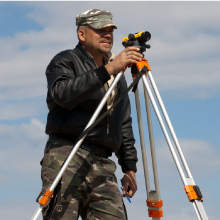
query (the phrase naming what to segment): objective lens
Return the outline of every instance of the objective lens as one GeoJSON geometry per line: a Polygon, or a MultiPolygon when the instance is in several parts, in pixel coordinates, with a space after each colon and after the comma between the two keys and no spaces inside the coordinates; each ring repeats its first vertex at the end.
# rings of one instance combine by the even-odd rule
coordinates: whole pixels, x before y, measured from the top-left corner
{"type": "Polygon", "coordinates": [[[146,31],[142,33],[140,39],[142,42],[146,42],[150,40],[151,38],[151,34],[148,32],[146,31]]]}

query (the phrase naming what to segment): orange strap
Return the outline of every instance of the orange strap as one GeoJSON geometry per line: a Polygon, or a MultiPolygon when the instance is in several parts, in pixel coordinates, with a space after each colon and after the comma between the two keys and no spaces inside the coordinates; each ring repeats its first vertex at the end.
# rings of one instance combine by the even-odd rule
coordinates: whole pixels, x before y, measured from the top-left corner
{"type": "Polygon", "coordinates": [[[162,200],[156,201],[151,201],[147,200],[147,206],[150,207],[154,207],[159,208],[163,206],[163,204],[162,200]]]}
{"type": "Polygon", "coordinates": [[[148,209],[149,217],[151,217],[158,218],[163,217],[163,213],[162,209],[150,209],[153,208],[160,208],[164,205],[163,204],[162,200],[157,201],[153,201],[147,200],[146,203],[147,201],[147,206],[150,208],[148,209]]]}
{"type": "Polygon", "coordinates": [[[162,209],[158,210],[149,210],[148,208],[149,217],[151,217],[158,218],[163,217],[163,213],[162,209]]]}
{"type": "MultiPolygon", "coordinates": [[[[151,70],[151,69],[148,63],[148,60],[144,58],[142,58],[142,60],[136,63],[136,66],[139,72],[142,68],[144,68],[145,65],[147,67],[150,72],[151,70]]],[[[132,74],[132,77],[137,77],[137,74],[132,74]]],[[[146,74],[145,74],[146,76],[148,75],[146,74]]]]}
{"type": "Polygon", "coordinates": [[[203,203],[203,199],[198,197],[198,196],[194,189],[193,190],[194,185],[187,185],[183,187],[185,188],[184,189],[188,197],[190,202],[193,202],[195,200],[201,200],[203,203]]]}
{"type": "Polygon", "coordinates": [[[52,197],[53,193],[53,191],[50,191],[48,188],[47,190],[43,196],[42,197],[40,201],[39,200],[39,204],[44,205],[45,206],[50,198],[52,197]]]}

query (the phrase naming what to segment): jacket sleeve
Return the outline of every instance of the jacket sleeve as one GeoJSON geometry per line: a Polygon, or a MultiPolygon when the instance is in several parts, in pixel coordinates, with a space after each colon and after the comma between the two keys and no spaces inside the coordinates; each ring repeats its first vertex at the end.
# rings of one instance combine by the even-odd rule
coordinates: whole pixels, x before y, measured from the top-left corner
{"type": "Polygon", "coordinates": [[[122,135],[123,135],[122,139],[122,143],[120,148],[116,153],[117,158],[118,156],[118,162],[121,166],[123,172],[125,172],[128,170],[132,170],[136,172],[137,170],[136,165],[137,161],[138,161],[136,148],[134,146],[135,140],[133,135],[132,124],[132,119],[130,115],[131,114],[130,103],[128,95],[127,95],[125,99],[125,109],[122,127],[122,135]]]}
{"type": "Polygon", "coordinates": [[[77,75],[73,62],[71,60],[67,60],[55,57],[50,63],[47,68],[46,73],[47,80],[48,86],[48,90],[52,97],[55,102],[66,109],[70,110],[77,106],[79,103],[83,102],[89,98],[103,86],[110,78],[109,74],[104,66],[99,67],[99,68],[86,71],[82,75],[77,75]]]}

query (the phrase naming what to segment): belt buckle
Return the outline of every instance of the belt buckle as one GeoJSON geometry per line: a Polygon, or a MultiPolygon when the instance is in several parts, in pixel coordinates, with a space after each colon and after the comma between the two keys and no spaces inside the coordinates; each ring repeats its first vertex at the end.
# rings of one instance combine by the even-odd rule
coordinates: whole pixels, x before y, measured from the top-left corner
{"type": "Polygon", "coordinates": [[[107,157],[107,153],[106,150],[100,148],[96,146],[93,152],[95,155],[103,157],[107,157]]]}
{"type": "Polygon", "coordinates": [[[57,212],[62,212],[62,205],[57,205],[57,212]]]}

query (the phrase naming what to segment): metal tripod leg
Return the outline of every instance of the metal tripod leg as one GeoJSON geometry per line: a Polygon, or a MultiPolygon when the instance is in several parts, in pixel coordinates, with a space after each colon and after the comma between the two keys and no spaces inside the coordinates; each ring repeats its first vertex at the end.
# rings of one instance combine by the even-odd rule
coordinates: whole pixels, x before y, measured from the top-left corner
{"type": "MultiPolygon", "coordinates": [[[[152,75],[150,71],[149,70],[148,76],[156,96],[158,100],[159,104],[161,108],[165,119],[171,134],[176,147],[180,157],[183,165],[188,176],[188,178],[186,178],[188,185],[195,185],[195,183],[185,158],[180,146],[179,142],[176,135],[171,122],[167,113],[161,97],[158,90],[152,75]]],[[[195,200],[195,201],[193,204],[198,216],[201,219],[203,219],[202,216],[206,216],[208,218],[201,202],[202,201],[195,200]],[[197,212],[197,210],[200,210],[200,212],[197,212]]]]}
{"type": "Polygon", "coordinates": [[[146,190],[147,194],[147,198],[149,197],[150,187],[149,175],[147,161],[145,145],[143,129],[141,114],[141,110],[139,96],[138,88],[137,86],[135,93],[135,99],[136,107],[138,122],[140,138],[141,148],[142,154],[142,158],[144,170],[145,182],[146,190]]]}
{"type": "Polygon", "coordinates": [[[149,97],[145,87],[144,88],[144,92],[146,108],[147,116],[148,125],[149,133],[150,146],[151,150],[152,162],[153,172],[154,176],[155,188],[157,192],[157,200],[159,201],[161,199],[160,195],[159,184],[157,168],[156,159],[156,155],[154,145],[153,131],[151,117],[150,108],[149,97]]]}
{"type": "Polygon", "coordinates": [[[158,101],[163,113],[164,117],[169,128],[171,134],[173,138],[174,142],[176,146],[181,159],[184,166],[186,172],[189,178],[193,179],[190,171],[186,161],[184,155],[182,151],[176,135],[170,120],[164,105],[161,97],[158,90],[152,75],[150,71],[149,70],[148,76],[158,101]]]}
{"type": "MultiPolygon", "coordinates": [[[[187,173],[189,176],[189,178],[186,178],[183,171],[175,151],[173,147],[170,139],[157,106],[148,84],[146,76],[142,76],[142,77],[144,85],[148,93],[155,112],[163,132],[168,145],[175,163],[182,180],[184,186],[190,185],[194,185],[194,180],[193,182],[192,176],[188,168],[187,164],[183,155],[180,147],[178,143],[177,147],[178,151],[180,154],[181,159],[183,162],[185,168],[187,168],[187,173]]],[[[153,80],[153,78],[150,71],[149,70],[148,75],[150,79],[154,90],[158,99],[158,101],[161,107],[161,109],[168,124],[168,126],[173,137],[175,139],[174,142],[176,145],[178,142],[176,136],[171,124],[167,113],[160,97],[159,93],[153,80]]],[[[205,211],[203,206],[200,200],[194,200],[192,202],[198,217],[201,220],[208,220],[208,218],[205,211]]]]}
{"type": "MultiPolygon", "coordinates": [[[[78,141],[70,153],[62,167],[52,184],[48,190],[48,191],[53,193],[53,192],[64,173],[69,164],[73,157],[75,155],[79,148],[86,136],[86,134],[83,138],[78,141]]],[[[89,122],[84,130],[85,130],[94,123],[99,114],[107,101],[107,100],[111,93],[114,88],[117,84],[123,74],[123,71],[119,72],[121,73],[118,73],[115,79],[108,90],[106,94],[103,98],[96,110],[89,122]]],[[[44,207],[44,205],[40,204],[40,205],[31,219],[32,220],[36,220],[44,207]]]]}
{"type": "Polygon", "coordinates": [[[141,144],[142,156],[143,165],[144,169],[145,181],[147,196],[147,203],[149,207],[149,216],[152,217],[152,220],[160,220],[162,216],[162,208],[157,206],[159,200],[160,202],[161,207],[162,201],[160,198],[159,185],[157,172],[156,161],[154,146],[153,139],[153,134],[151,121],[150,110],[149,99],[146,93],[145,98],[146,108],[147,110],[148,124],[150,140],[151,151],[153,168],[154,177],[155,189],[157,190],[153,191],[150,189],[150,185],[149,176],[147,161],[145,146],[144,136],[142,123],[141,112],[139,97],[138,86],[135,91],[135,99],[137,114],[139,130],[141,144]]]}

